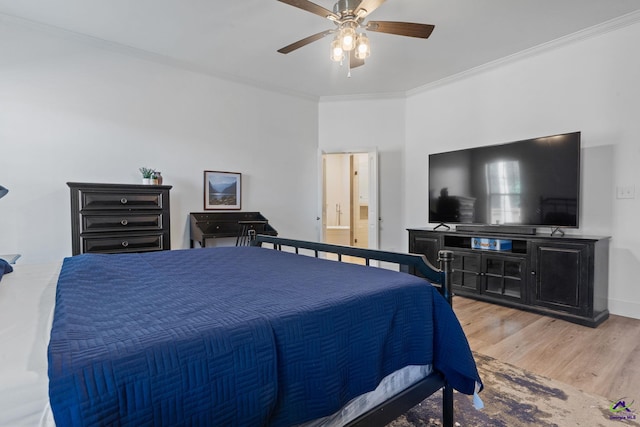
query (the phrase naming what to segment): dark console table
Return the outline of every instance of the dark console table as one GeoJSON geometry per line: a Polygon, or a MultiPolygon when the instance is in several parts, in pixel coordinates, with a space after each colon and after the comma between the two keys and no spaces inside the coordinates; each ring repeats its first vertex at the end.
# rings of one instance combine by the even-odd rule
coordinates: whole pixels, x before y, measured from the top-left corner
{"type": "Polygon", "coordinates": [[[212,238],[235,237],[239,236],[243,227],[247,229],[253,230],[258,234],[263,234],[277,236],[277,231],[269,224],[267,219],[259,212],[209,212],[205,213],[190,213],[190,247],[194,249],[194,242],[198,242],[202,248],[206,246],[206,240],[212,238]]]}
{"type": "Polygon", "coordinates": [[[425,228],[409,229],[409,252],[424,254],[432,265],[437,265],[438,250],[450,250],[454,252],[452,283],[453,292],[458,295],[540,313],[595,328],[609,317],[608,304],[609,237],[528,235],[454,231],[436,231],[425,228]],[[474,240],[479,238],[507,240],[511,245],[511,249],[501,251],[471,248],[474,240]]]}

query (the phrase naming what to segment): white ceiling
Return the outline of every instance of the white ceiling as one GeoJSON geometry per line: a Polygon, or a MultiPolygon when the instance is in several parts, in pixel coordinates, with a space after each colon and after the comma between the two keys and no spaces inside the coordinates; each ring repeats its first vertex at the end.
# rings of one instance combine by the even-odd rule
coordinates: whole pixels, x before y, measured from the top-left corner
{"type": "MultiPolygon", "coordinates": [[[[13,17],[73,32],[114,48],[199,71],[267,88],[316,97],[368,94],[399,94],[601,24],[613,20],[640,19],[640,0],[387,0],[366,19],[428,23],[436,26],[428,40],[368,32],[373,52],[365,65],[353,70],[351,79],[347,77],[347,70],[329,59],[330,36],[286,55],[275,52],[280,48],[305,37],[334,27],[333,23],[318,16],[274,0],[0,0],[0,13],[13,17]]],[[[315,0],[317,4],[332,10],[333,0],[315,0]]]]}

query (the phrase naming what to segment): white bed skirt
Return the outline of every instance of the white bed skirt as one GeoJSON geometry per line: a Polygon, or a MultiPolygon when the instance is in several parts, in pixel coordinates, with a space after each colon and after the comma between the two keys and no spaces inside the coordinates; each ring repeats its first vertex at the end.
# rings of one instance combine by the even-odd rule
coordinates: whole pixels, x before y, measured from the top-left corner
{"type": "Polygon", "coordinates": [[[0,284],[0,426],[37,426],[46,424],[46,409],[49,403],[48,394],[47,352],[55,299],[55,291],[61,263],[54,264],[32,265],[18,263],[14,266],[14,272],[3,275],[0,284]]]}

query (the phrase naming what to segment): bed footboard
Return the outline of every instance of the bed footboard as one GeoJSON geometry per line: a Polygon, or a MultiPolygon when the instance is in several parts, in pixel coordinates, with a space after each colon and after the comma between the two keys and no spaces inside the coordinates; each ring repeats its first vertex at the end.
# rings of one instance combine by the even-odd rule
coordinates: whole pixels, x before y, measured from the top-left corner
{"type": "Polygon", "coordinates": [[[314,256],[318,257],[322,254],[334,254],[338,255],[338,261],[342,261],[342,256],[349,256],[364,259],[367,266],[372,261],[380,261],[399,265],[400,271],[417,275],[421,275],[438,288],[449,304],[451,304],[451,277],[453,253],[445,250],[439,251],[440,269],[431,265],[424,255],[394,252],[323,243],[298,240],[265,235],[257,235],[251,243],[255,246],[261,246],[265,243],[271,244],[275,250],[291,249],[298,255],[301,249],[312,252],[314,256]]]}

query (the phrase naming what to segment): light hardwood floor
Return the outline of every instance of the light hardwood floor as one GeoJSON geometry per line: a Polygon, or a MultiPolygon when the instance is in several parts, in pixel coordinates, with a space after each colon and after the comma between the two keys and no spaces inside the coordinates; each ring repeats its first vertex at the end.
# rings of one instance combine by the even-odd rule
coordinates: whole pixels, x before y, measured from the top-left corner
{"type": "Polygon", "coordinates": [[[640,320],[613,315],[597,328],[591,328],[548,317],[456,296],[453,301],[453,307],[467,336],[472,350],[543,376],[563,382],[589,393],[615,400],[623,397],[640,402],[640,320]]]}

